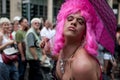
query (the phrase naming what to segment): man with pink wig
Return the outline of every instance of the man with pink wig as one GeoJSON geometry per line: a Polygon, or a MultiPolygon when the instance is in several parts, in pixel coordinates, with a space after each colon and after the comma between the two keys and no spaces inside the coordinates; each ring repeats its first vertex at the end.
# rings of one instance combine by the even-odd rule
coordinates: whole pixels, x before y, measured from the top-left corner
{"type": "Polygon", "coordinates": [[[56,59],[57,59],[57,61],[54,68],[53,73],[55,80],[102,80],[101,68],[99,62],[96,57],[98,53],[97,54],[98,48],[98,43],[102,44],[102,46],[109,50],[112,53],[114,53],[114,39],[116,23],[114,22],[116,21],[113,12],[108,5],[105,0],[66,0],[62,5],[57,17],[56,33],[53,41],[50,45],[52,44],[52,48],[53,58],[56,59]],[[97,4],[101,5],[99,9],[99,7],[97,4]],[[112,31],[108,28],[111,28],[112,26],[112,31]],[[111,18],[108,17],[111,16],[111,18]],[[106,8],[106,13],[105,11],[106,8]]]}
{"type": "Polygon", "coordinates": [[[54,69],[53,73],[55,80],[102,80],[101,71],[101,69],[98,61],[96,57],[97,56],[98,44],[98,39],[99,33],[98,35],[97,31],[100,26],[101,28],[104,27],[102,20],[93,6],[95,4],[90,4],[93,2],[89,2],[93,0],[66,0],[62,5],[58,14],[57,17],[56,33],[54,38],[53,47],[52,49],[53,55],[57,56],[57,62],[54,69]]]}

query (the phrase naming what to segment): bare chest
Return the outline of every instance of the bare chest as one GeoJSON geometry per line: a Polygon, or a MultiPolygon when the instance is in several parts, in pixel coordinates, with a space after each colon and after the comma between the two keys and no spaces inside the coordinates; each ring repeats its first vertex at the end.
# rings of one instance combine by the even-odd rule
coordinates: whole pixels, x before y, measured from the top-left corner
{"type": "Polygon", "coordinates": [[[86,61],[85,59],[84,61],[85,57],[81,57],[78,59],[75,55],[74,57],[69,59],[66,61],[61,61],[61,59],[58,59],[57,66],[56,64],[56,69],[57,77],[61,80],[81,80],[79,79],[84,80],[88,80],[89,78],[81,78],[81,76],[87,77],[86,76],[82,74],[87,74],[91,75],[90,78],[91,80],[99,80],[99,75],[101,75],[97,72],[101,72],[99,70],[99,66],[96,66],[96,64],[99,65],[95,62],[97,61],[93,61],[90,59],[86,61]],[[90,71],[92,74],[89,74],[90,71]]]}
{"type": "Polygon", "coordinates": [[[56,68],[57,76],[62,80],[74,80],[74,76],[71,74],[73,74],[72,71],[72,62],[70,58],[69,60],[65,61],[58,60],[56,68]]]}

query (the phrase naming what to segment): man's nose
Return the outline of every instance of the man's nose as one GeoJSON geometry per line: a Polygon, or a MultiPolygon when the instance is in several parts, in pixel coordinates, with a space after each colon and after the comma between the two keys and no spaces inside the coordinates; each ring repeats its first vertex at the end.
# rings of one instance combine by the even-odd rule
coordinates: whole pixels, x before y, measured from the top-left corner
{"type": "Polygon", "coordinates": [[[74,19],[71,23],[71,25],[77,26],[77,19],[74,19]]]}

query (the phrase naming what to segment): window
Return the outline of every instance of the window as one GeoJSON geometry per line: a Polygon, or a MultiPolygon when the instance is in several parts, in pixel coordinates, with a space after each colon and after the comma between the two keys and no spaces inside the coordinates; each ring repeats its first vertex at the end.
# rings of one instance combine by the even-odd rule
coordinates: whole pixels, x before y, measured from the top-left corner
{"type": "Polygon", "coordinates": [[[6,0],[6,17],[10,18],[10,0],[6,0]]]}
{"type": "Polygon", "coordinates": [[[47,6],[44,5],[40,5],[39,8],[39,16],[42,17],[47,18],[47,6]]]}
{"type": "Polygon", "coordinates": [[[43,5],[40,5],[39,8],[40,15],[43,15],[43,5]]]}

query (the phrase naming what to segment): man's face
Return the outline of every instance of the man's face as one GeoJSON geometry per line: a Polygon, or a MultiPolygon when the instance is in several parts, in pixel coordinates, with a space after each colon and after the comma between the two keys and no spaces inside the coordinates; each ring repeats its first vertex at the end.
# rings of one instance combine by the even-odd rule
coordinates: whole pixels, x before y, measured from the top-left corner
{"type": "Polygon", "coordinates": [[[32,24],[35,29],[38,30],[40,26],[40,25],[39,21],[35,20],[32,24]]]}
{"type": "Polygon", "coordinates": [[[21,24],[23,27],[27,28],[28,27],[28,23],[27,19],[24,19],[21,24]]]}
{"type": "Polygon", "coordinates": [[[79,14],[81,13],[74,13],[76,14],[72,14],[68,15],[65,21],[63,33],[64,36],[69,37],[77,37],[82,36],[85,32],[85,26],[86,28],[85,23],[85,22],[84,18],[79,14]]]}
{"type": "Polygon", "coordinates": [[[52,25],[52,23],[50,21],[46,20],[45,22],[45,26],[46,28],[50,28],[52,25]]]}

